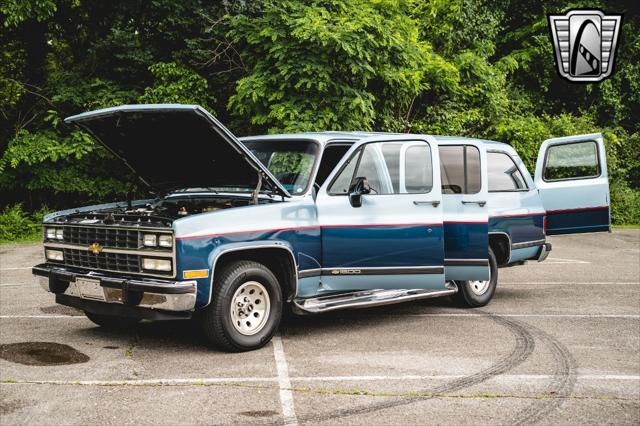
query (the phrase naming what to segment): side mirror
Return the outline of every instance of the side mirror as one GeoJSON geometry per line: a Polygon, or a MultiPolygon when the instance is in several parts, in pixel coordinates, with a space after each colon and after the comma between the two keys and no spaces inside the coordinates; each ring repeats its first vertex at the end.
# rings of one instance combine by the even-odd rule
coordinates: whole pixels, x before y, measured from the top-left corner
{"type": "Polygon", "coordinates": [[[371,193],[371,190],[369,184],[366,177],[356,177],[349,189],[349,201],[352,207],[361,207],[362,203],[362,195],[371,193]]]}

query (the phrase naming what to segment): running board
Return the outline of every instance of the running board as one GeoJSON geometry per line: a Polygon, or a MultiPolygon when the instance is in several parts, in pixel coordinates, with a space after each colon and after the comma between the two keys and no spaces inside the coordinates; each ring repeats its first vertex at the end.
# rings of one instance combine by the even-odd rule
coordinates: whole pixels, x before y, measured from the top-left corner
{"type": "Polygon", "coordinates": [[[371,307],[405,302],[422,299],[433,298],[451,295],[457,293],[458,289],[454,282],[446,282],[446,289],[437,290],[429,289],[396,289],[388,290],[380,289],[336,294],[305,299],[294,299],[294,306],[305,313],[319,313],[342,309],[371,307]]]}

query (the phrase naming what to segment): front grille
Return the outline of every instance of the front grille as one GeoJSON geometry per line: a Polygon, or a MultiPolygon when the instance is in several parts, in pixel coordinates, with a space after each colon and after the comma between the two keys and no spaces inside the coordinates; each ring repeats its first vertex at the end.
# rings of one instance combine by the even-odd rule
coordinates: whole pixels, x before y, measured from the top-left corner
{"type": "Polygon", "coordinates": [[[52,226],[44,224],[45,232],[44,244],[46,249],[63,250],[63,263],[67,266],[99,271],[104,271],[128,274],[136,274],[167,277],[173,277],[175,272],[175,256],[174,247],[149,247],[143,246],[143,234],[153,234],[158,238],[162,235],[173,235],[170,229],[153,229],[145,228],[137,229],[115,226],[108,227],[100,226],[56,225],[52,226]],[[159,271],[142,269],[142,257],[160,258],[172,261],[172,271],[159,271]],[[53,228],[58,230],[62,229],[62,239],[56,238],[47,238],[47,230],[53,228]],[[94,254],[92,249],[96,249],[99,254],[94,254]]]}
{"type": "Polygon", "coordinates": [[[129,249],[138,249],[141,245],[141,231],[132,229],[105,228],[97,227],[64,226],[63,239],[65,243],[90,246],[90,244],[97,243],[105,247],[129,249]]]}
{"type": "Polygon", "coordinates": [[[122,272],[141,273],[140,255],[131,254],[109,253],[103,252],[96,255],[86,250],[70,249],[63,249],[64,255],[64,261],[66,265],[91,269],[108,270],[122,272]]]}

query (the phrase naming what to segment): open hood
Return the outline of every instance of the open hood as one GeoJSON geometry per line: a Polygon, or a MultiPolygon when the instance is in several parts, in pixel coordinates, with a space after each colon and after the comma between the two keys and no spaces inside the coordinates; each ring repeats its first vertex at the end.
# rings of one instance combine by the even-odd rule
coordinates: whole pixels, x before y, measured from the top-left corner
{"type": "Polygon", "coordinates": [[[266,187],[281,195],[289,197],[289,193],[269,171],[234,135],[213,116],[200,106],[175,104],[148,104],[144,105],[126,105],[93,111],[65,118],[65,122],[74,123],[94,136],[98,141],[119,158],[151,189],[167,191],[171,189],[221,187],[255,189],[261,177],[262,187],[266,187]]]}

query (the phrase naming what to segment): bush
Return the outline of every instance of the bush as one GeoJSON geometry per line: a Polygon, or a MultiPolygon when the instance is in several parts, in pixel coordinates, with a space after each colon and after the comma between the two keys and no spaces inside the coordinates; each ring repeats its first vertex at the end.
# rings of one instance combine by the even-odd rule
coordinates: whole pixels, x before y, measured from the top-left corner
{"type": "Polygon", "coordinates": [[[624,181],[615,181],[611,182],[610,191],[612,210],[612,223],[618,225],[640,225],[640,191],[630,188],[624,181]]]}
{"type": "Polygon", "coordinates": [[[41,235],[41,225],[43,217],[46,213],[46,207],[31,214],[24,212],[20,203],[7,207],[0,214],[0,243],[9,242],[31,241],[40,239],[41,235]]]}

